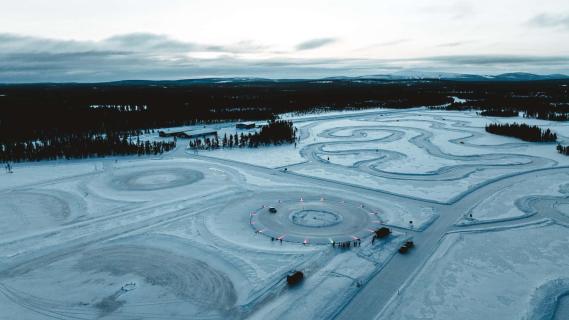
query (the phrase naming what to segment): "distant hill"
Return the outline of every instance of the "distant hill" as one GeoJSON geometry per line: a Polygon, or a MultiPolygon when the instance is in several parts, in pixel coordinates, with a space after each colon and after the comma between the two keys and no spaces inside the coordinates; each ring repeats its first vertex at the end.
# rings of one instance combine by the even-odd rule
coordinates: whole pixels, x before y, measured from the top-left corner
{"type": "Polygon", "coordinates": [[[397,81],[420,80],[437,80],[485,82],[488,81],[531,81],[554,80],[569,80],[569,76],[561,74],[540,75],[529,73],[507,73],[496,75],[481,75],[439,72],[405,71],[383,75],[375,75],[351,77],[347,76],[330,77],[318,79],[275,79],[247,77],[225,78],[184,79],[180,80],[160,81],[130,80],[111,82],[112,84],[123,85],[176,85],[180,86],[194,84],[213,84],[236,83],[275,82],[297,82],[308,81],[312,82],[333,81],[355,81],[376,80],[397,81]]]}
{"type": "Polygon", "coordinates": [[[545,80],[552,80],[569,79],[569,76],[561,74],[539,75],[528,73],[506,73],[498,75],[493,78],[497,80],[508,81],[512,81],[545,80]]]}
{"type": "Polygon", "coordinates": [[[418,71],[401,71],[395,73],[374,75],[356,76],[352,77],[348,76],[341,76],[311,79],[275,79],[252,77],[205,78],[170,80],[125,80],[108,82],[90,83],[76,83],[72,82],[62,83],[36,83],[18,84],[0,83],[1,86],[53,85],[54,86],[62,85],[73,86],[95,86],[99,85],[110,86],[141,86],[158,87],[162,86],[175,87],[180,87],[192,85],[212,85],[260,83],[300,83],[304,82],[311,83],[347,82],[352,81],[362,82],[385,81],[414,81],[441,80],[465,82],[511,82],[532,81],[555,80],[569,80],[569,76],[562,74],[536,75],[536,74],[519,72],[515,73],[507,73],[496,75],[481,75],[440,72],[418,71]]]}
{"type": "Polygon", "coordinates": [[[496,75],[480,75],[455,73],[435,72],[413,71],[403,71],[384,75],[374,75],[355,77],[336,77],[328,78],[326,79],[341,80],[353,79],[362,80],[389,80],[393,81],[402,80],[430,80],[434,79],[439,80],[468,81],[529,81],[552,80],[558,80],[569,79],[569,76],[561,74],[539,75],[535,74],[518,72],[519,73],[507,73],[496,75]]]}

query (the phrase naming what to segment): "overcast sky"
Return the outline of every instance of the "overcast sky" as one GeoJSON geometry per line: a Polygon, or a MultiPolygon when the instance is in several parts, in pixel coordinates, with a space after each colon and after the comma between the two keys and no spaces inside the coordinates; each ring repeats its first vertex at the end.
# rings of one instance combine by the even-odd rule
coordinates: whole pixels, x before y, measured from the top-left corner
{"type": "Polygon", "coordinates": [[[261,0],[24,0],[0,0],[0,82],[87,81],[101,81],[125,79],[167,79],[239,76],[281,78],[295,78],[383,74],[411,70],[489,74],[518,71],[541,73],[569,73],[569,0],[340,0],[291,0],[283,1],[261,0]]]}

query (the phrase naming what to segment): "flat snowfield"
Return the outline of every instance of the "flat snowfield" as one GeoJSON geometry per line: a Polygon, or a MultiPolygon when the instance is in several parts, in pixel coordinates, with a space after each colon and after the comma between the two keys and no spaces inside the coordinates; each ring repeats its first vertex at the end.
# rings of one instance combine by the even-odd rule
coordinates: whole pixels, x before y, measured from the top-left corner
{"type": "MultiPolygon", "coordinates": [[[[569,157],[556,153],[555,144],[536,144],[485,133],[486,123],[527,122],[555,130],[562,144],[569,144],[569,128],[563,123],[513,118],[482,118],[471,112],[450,112],[409,109],[335,113],[291,118],[300,132],[297,145],[206,151],[188,151],[180,138],[177,149],[159,157],[100,159],[14,164],[14,173],[0,173],[0,319],[453,319],[569,319],[569,242],[569,157]],[[304,280],[296,286],[287,285],[287,275],[296,270],[304,272],[304,280]],[[392,232],[387,238],[373,239],[374,230],[388,226],[392,232]],[[397,251],[409,239],[416,245],[403,255],[397,251]]],[[[231,124],[216,124],[220,132],[235,132],[231,124]]]]}

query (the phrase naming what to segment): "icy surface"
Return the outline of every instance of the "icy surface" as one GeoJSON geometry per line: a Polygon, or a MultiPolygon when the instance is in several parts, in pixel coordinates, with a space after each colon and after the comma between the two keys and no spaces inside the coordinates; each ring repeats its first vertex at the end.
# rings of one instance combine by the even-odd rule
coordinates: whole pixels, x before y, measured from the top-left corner
{"type": "MultiPolygon", "coordinates": [[[[379,315],[397,319],[430,318],[442,319],[471,318],[503,319],[568,318],[567,229],[569,222],[569,158],[556,153],[554,144],[535,144],[485,133],[484,126],[490,122],[527,122],[554,129],[565,142],[569,131],[564,123],[517,118],[483,118],[472,112],[447,112],[422,109],[400,110],[371,110],[297,116],[286,115],[299,129],[298,145],[194,152],[186,149],[187,140],[179,139],[175,151],[156,157],[130,157],[14,164],[14,173],[0,174],[0,319],[372,319],[379,315]],[[297,286],[287,286],[286,276],[296,270],[304,272],[304,280],[297,286]],[[381,240],[372,237],[379,227],[389,227],[392,233],[381,240]],[[396,252],[407,239],[417,245],[406,254],[396,252]]],[[[234,122],[207,126],[223,135],[237,133],[234,122]]],[[[160,140],[157,132],[141,136],[142,140],[160,140]]],[[[203,125],[163,130],[203,129],[203,125]]]]}
{"type": "Polygon", "coordinates": [[[545,303],[558,297],[545,294],[531,306],[532,293],[545,282],[569,277],[569,240],[567,227],[550,223],[544,223],[524,227],[498,231],[474,232],[448,235],[443,240],[439,249],[396,299],[387,312],[382,317],[392,319],[520,319],[525,318],[539,303],[545,303]]]}

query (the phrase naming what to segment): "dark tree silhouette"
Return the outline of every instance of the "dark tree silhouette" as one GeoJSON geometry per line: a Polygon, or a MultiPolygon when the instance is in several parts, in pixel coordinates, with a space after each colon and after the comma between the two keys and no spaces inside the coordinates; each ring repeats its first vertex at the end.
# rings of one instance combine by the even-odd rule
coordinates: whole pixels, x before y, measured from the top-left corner
{"type": "Polygon", "coordinates": [[[271,145],[290,144],[295,142],[297,130],[291,121],[279,120],[272,119],[267,125],[262,126],[259,132],[236,135],[229,135],[229,139],[226,133],[220,142],[217,136],[213,139],[207,138],[203,139],[199,138],[191,140],[189,144],[190,148],[197,149],[208,150],[222,148],[231,148],[236,147],[240,148],[247,147],[254,148],[265,145],[271,145]]]}
{"type": "Polygon", "coordinates": [[[562,154],[564,155],[568,155],[569,157],[569,146],[563,146],[560,144],[558,144],[557,147],[557,151],[562,154]]]}
{"type": "Polygon", "coordinates": [[[530,126],[526,124],[520,124],[516,123],[508,124],[500,124],[494,123],[486,126],[486,131],[490,133],[506,136],[519,138],[525,141],[536,142],[555,142],[557,139],[557,135],[549,129],[543,130],[537,126],[530,126]]]}
{"type": "MultiPolygon", "coordinates": [[[[324,111],[383,107],[404,108],[423,106],[456,110],[473,109],[512,114],[522,112],[528,117],[559,121],[569,120],[568,80],[512,82],[472,82],[429,80],[391,81],[360,78],[355,80],[330,79],[326,81],[298,80],[275,81],[271,80],[237,81],[221,83],[217,80],[147,81],[128,81],[92,84],[46,84],[0,85],[0,159],[45,159],[120,154],[129,148],[123,142],[125,135],[130,143],[139,134],[160,128],[227,121],[269,120],[282,113],[308,113],[324,111]],[[454,96],[465,99],[465,103],[454,103],[454,96]]],[[[228,137],[222,141],[210,138],[209,147],[250,147],[270,143],[286,143],[288,138],[280,139],[275,131],[267,136],[260,132],[258,136],[246,134],[228,137]]],[[[150,147],[145,144],[131,149],[131,153],[152,153],[153,143],[150,147]]],[[[153,149],[167,149],[167,143],[153,149]]],[[[208,146],[207,141],[200,141],[200,147],[208,146]]]]}
{"type": "Polygon", "coordinates": [[[59,137],[54,137],[32,141],[4,143],[0,145],[0,162],[15,161],[13,162],[65,159],[76,159],[94,157],[114,156],[137,155],[155,155],[172,150],[176,145],[175,141],[170,142],[158,141],[152,142],[148,141],[142,142],[137,138],[135,142],[126,134],[121,135],[117,134],[109,133],[104,135],[96,135],[82,134],[66,135],[59,137]]]}
{"type": "Polygon", "coordinates": [[[501,117],[511,117],[518,116],[518,111],[513,110],[495,109],[490,109],[480,112],[481,117],[482,116],[486,116],[501,117]]]}

